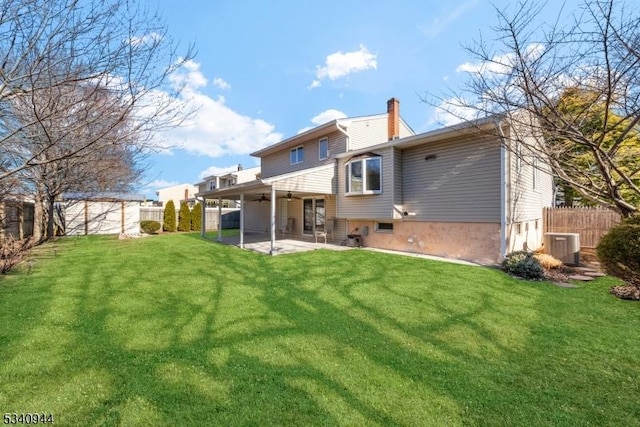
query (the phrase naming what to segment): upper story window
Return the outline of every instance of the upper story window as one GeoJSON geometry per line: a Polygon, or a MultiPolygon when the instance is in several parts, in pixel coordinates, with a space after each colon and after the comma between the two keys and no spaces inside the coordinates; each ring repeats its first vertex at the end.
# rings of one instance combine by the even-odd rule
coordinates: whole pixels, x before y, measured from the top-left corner
{"type": "Polygon", "coordinates": [[[304,146],[300,146],[295,148],[291,149],[290,154],[290,164],[295,164],[302,163],[304,159],[304,146]]]}
{"type": "Polygon", "coordinates": [[[208,191],[211,191],[216,189],[216,181],[214,180],[210,180],[212,181],[208,181],[208,191]]]}
{"type": "Polygon", "coordinates": [[[382,157],[377,155],[370,154],[365,157],[360,157],[352,159],[345,164],[345,192],[348,194],[378,194],[382,193],[382,174],[381,163],[382,157]]]}
{"type": "Polygon", "coordinates": [[[326,137],[319,140],[319,160],[327,159],[328,155],[328,137],[327,139],[326,137]]]}

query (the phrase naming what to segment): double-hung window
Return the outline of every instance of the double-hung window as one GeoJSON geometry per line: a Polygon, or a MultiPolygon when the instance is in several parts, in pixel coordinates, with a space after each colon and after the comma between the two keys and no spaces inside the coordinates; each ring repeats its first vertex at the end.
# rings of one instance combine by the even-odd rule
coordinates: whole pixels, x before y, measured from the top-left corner
{"type": "Polygon", "coordinates": [[[326,137],[319,140],[319,160],[323,160],[327,158],[328,156],[328,137],[327,139],[326,137]]]}
{"type": "Polygon", "coordinates": [[[304,159],[304,148],[303,146],[299,146],[290,150],[290,164],[295,164],[302,163],[304,159]]]}
{"type": "Polygon", "coordinates": [[[382,193],[382,157],[378,155],[366,155],[366,156],[354,158],[347,162],[345,166],[345,191],[348,195],[365,194],[378,194],[382,193]]]}

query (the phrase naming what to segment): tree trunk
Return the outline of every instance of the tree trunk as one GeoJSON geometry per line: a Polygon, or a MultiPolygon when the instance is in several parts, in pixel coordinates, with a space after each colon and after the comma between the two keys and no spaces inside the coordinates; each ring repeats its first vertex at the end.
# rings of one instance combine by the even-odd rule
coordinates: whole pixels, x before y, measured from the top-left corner
{"type": "Polygon", "coordinates": [[[34,199],[34,215],[33,232],[33,236],[34,242],[38,242],[42,241],[44,237],[43,233],[44,231],[43,227],[44,223],[44,212],[43,201],[40,192],[37,190],[34,199]]]}
{"type": "Polygon", "coordinates": [[[47,239],[51,239],[51,238],[55,237],[55,206],[54,207],[55,201],[55,197],[50,195],[47,198],[47,239]]]}

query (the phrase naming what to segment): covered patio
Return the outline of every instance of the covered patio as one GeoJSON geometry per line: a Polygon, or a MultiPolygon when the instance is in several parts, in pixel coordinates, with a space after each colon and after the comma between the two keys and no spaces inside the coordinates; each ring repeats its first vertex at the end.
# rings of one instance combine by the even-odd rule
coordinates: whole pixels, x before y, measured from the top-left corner
{"type": "Polygon", "coordinates": [[[249,250],[268,255],[279,255],[310,251],[320,249],[339,251],[354,249],[351,247],[341,245],[340,242],[330,241],[324,244],[324,240],[319,240],[317,244],[314,238],[299,239],[277,237],[272,248],[270,236],[268,233],[263,233],[245,232],[242,247],[240,244],[240,236],[226,236],[216,240],[221,243],[240,247],[244,249],[249,250]]]}
{"type": "MultiPolygon", "coordinates": [[[[342,223],[335,220],[335,197],[331,178],[333,169],[326,167],[322,167],[315,170],[288,174],[268,179],[262,179],[195,194],[205,208],[207,200],[217,200],[218,212],[222,216],[222,200],[236,200],[240,207],[239,236],[223,238],[220,220],[218,226],[217,241],[274,255],[324,247],[340,248],[340,244],[345,240],[340,232],[342,223]]],[[[205,234],[204,227],[201,231],[203,238],[205,234]]]]}

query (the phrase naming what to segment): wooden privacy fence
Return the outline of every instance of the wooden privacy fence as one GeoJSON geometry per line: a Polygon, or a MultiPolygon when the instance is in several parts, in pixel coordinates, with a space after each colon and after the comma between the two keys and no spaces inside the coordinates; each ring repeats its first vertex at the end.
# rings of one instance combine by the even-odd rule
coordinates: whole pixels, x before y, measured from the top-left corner
{"type": "MultiPolygon", "coordinates": [[[[163,224],[164,216],[164,207],[140,207],[140,221],[147,220],[152,220],[163,224]]],[[[232,209],[222,208],[222,228],[239,228],[239,211],[236,209],[232,209]]],[[[218,208],[206,208],[205,222],[206,230],[217,230],[218,226],[218,208]]],[[[179,209],[176,209],[176,223],[179,217],[179,209]]]]}
{"type": "Polygon", "coordinates": [[[608,209],[600,208],[578,207],[570,208],[545,208],[543,213],[544,219],[544,232],[573,233],[578,233],[580,236],[580,247],[589,251],[594,251],[603,235],[612,227],[620,222],[621,218],[620,214],[608,209]]]}

